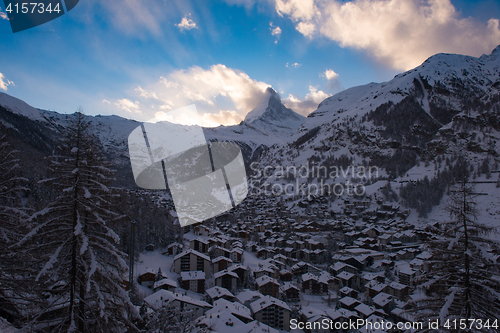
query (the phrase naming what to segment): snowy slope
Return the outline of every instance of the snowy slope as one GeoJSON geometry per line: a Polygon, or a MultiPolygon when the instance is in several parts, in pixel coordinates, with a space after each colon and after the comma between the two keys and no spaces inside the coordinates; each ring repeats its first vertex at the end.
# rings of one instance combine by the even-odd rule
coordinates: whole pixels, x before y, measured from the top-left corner
{"type": "Polygon", "coordinates": [[[328,122],[333,122],[357,115],[363,115],[390,101],[396,104],[413,93],[421,100],[425,110],[429,112],[429,104],[436,95],[451,108],[459,108],[463,106],[461,102],[463,92],[477,96],[487,91],[489,87],[500,79],[500,45],[489,55],[484,55],[479,58],[454,54],[438,54],[429,58],[421,65],[404,73],[396,75],[393,80],[383,83],[373,83],[348,89],[324,100],[319,106],[317,110],[310,114],[304,124],[305,128],[313,128],[328,122]],[[415,94],[415,82],[421,86],[423,94],[415,94]]]}
{"type": "Polygon", "coordinates": [[[232,126],[221,126],[214,128],[208,128],[204,129],[207,139],[223,140],[240,142],[255,148],[261,145],[269,147],[276,143],[286,143],[290,138],[300,127],[306,118],[296,113],[282,104],[278,93],[271,88],[267,88],[265,95],[256,107],[248,113],[244,120],[240,124],[232,126]]]}

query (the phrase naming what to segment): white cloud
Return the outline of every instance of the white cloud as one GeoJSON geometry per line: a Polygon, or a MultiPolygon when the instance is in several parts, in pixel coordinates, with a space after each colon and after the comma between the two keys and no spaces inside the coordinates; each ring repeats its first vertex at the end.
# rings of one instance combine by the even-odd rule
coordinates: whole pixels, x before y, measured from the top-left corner
{"type": "MultiPolygon", "coordinates": [[[[177,70],[159,78],[159,80],[148,85],[139,86],[132,91],[130,97],[116,101],[114,105],[129,112],[142,111],[142,120],[150,120],[156,115],[190,105],[195,104],[200,115],[204,126],[231,125],[239,123],[250,110],[254,108],[264,95],[266,89],[270,84],[252,79],[244,72],[218,64],[206,69],[194,66],[186,70],[177,70]]],[[[190,123],[186,118],[184,123],[190,123]]]]}
{"type": "Polygon", "coordinates": [[[276,37],[275,44],[278,41],[281,35],[282,31],[280,27],[278,26],[275,27],[273,24],[273,22],[270,22],[270,25],[271,35],[276,37]]]}
{"type": "MultiPolygon", "coordinates": [[[[113,103],[115,105],[119,108],[126,111],[130,113],[133,113],[142,114],[142,112],[139,105],[140,105],[139,101],[132,102],[131,100],[127,99],[120,99],[113,103]]],[[[109,101],[103,100],[104,104],[105,103],[109,101]]]]}
{"type": "Polygon", "coordinates": [[[369,52],[376,60],[397,69],[406,70],[419,65],[428,57],[438,52],[458,53],[476,56],[489,52],[500,43],[499,19],[490,19],[486,24],[473,18],[462,18],[449,0],[356,0],[345,2],[337,0],[327,2],[320,0],[276,0],[275,7],[278,14],[288,17],[296,23],[296,29],[304,35],[311,38],[320,35],[339,43],[343,47],[349,47],[369,52]]]}
{"type": "Polygon", "coordinates": [[[4,12],[0,10],[0,18],[5,20],[9,20],[7,14],[4,12]]]}
{"type": "Polygon", "coordinates": [[[317,108],[318,104],[325,100],[329,95],[313,86],[309,86],[309,92],[303,100],[302,100],[291,94],[286,98],[282,100],[283,104],[287,107],[302,115],[306,116],[317,108]]]}
{"type": "Polygon", "coordinates": [[[335,80],[339,78],[339,74],[334,71],[330,69],[327,69],[323,74],[322,72],[322,76],[326,77],[327,80],[335,80]]]}
{"type": "Polygon", "coordinates": [[[286,66],[288,68],[290,67],[297,68],[302,66],[302,64],[296,62],[291,64],[289,63],[287,63],[286,66]]]}
{"type": "Polygon", "coordinates": [[[14,82],[7,80],[3,74],[1,72],[0,74],[0,89],[6,91],[8,86],[15,86],[14,83],[14,82]]]}
{"type": "Polygon", "coordinates": [[[168,12],[164,10],[164,6],[159,2],[149,1],[146,6],[142,0],[129,0],[115,1],[110,0],[99,2],[100,6],[104,6],[109,15],[110,21],[120,30],[129,34],[135,34],[145,29],[154,35],[160,35],[161,31],[160,26],[165,17],[168,12]]]}
{"type": "Polygon", "coordinates": [[[331,69],[328,69],[324,71],[326,72],[321,73],[319,77],[325,77],[327,80],[327,85],[330,90],[330,92],[335,91],[339,91],[343,89],[340,82],[339,76],[340,75],[331,69]]]}
{"type": "Polygon", "coordinates": [[[197,26],[195,22],[191,19],[186,16],[184,17],[183,17],[180,23],[175,25],[181,30],[179,31],[189,30],[197,28],[197,26]]]}

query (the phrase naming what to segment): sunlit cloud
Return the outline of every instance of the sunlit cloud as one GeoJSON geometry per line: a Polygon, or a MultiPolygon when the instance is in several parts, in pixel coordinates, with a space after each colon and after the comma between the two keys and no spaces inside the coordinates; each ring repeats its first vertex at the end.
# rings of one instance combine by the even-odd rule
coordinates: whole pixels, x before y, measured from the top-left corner
{"type": "Polygon", "coordinates": [[[4,12],[0,10],[0,19],[9,20],[7,14],[4,12]]]}
{"type": "Polygon", "coordinates": [[[270,21],[270,25],[271,35],[276,37],[275,43],[277,43],[281,35],[282,31],[280,27],[278,26],[274,26],[272,21],[271,23],[270,21]]]}
{"type": "Polygon", "coordinates": [[[339,75],[339,74],[334,71],[330,69],[327,69],[323,74],[322,72],[322,76],[326,77],[327,80],[334,80],[338,79],[339,75]]]}
{"type": "MultiPolygon", "coordinates": [[[[206,69],[194,66],[186,70],[176,70],[160,78],[151,84],[138,86],[130,92],[131,96],[114,102],[119,109],[129,112],[136,112],[140,110],[142,114],[141,120],[148,120],[160,114],[189,105],[195,104],[203,122],[203,126],[232,125],[239,123],[249,111],[253,109],[263,97],[266,89],[270,84],[252,79],[245,73],[236,69],[229,68],[222,64],[218,64],[206,69]]],[[[186,119],[184,123],[190,121],[186,119]]]]}
{"type": "MultiPolygon", "coordinates": [[[[140,102],[138,101],[132,102],[131,100],[127,99],[120,99],[113,103],[117,107],[130,113],[133,113],[142,114],[142,112],[140,109],[140,102]]],[[[105,99],[103,102],[107,102],[105,99]]]]}
{"type": "Polygon", "coordinates": [[[311,38],[318,36],[327,37],[342,46],[366,51],[378,61],[397,69],[406,70],[417,66],[433,54],[442,52],[466,54],[476,56],[489,52],[500,43],[499,19],[490,19],[485,23],[470,17],[466,18],[461,17],[450,0],[356,0],[345,2],[341,1],[301,0],[275,0],[275,8],[278,14],[291,19],[295,24],[297,30],[305,36],[311,38]]]}
{"type": "Polygon", "coordinates": [[[8,86],[15,86],[14,83],[15,82],[10,81],[7,79],[5,77],[1,72],[0,74],[0,89],[6,91],[7,91],[8,86]]]}
{"type": "Polygon", "coordinates": [[[189,30],[197,28],[197,26],[195,22],[190,18],[187,18],[187,16],[184,16],[181,21],[180,23],[176,24],[176,25],[179,29],[181,31],[189,30]]]}
{"type": "Polygon", "coordinates": [[[339,77],[340,77],[338,73],[337,73],[331,69],[328,69],[324,71],[326,72],[321,73],[320,76],[326,78],[327,82],[327,85],[331,92],[332,91],[338,91],[343,89],[341,85],[339,77]]]}
{"type": "Polygon", "coordinates": [[[304,99],[300,99],[297,97],[291,94],[286,98],[282,100],[283,104],[287,107],[302,115],[306,116],[317,108],[318,104],[325,100],[329,95],[313,86],[309,86],[309,92],[304,99]]]}

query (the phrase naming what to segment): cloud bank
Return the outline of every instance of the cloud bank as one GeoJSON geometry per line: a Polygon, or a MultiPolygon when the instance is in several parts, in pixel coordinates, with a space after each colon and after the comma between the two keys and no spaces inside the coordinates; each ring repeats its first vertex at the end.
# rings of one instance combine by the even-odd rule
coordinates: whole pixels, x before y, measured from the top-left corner
{"type": "MultiPolygon", "coordinates": [[[[129,113],[141,114],[142,120],[149,120],[155,117],[162,117],[170,111],[192,104],[196,104],[203,126],[233,125],[239,123],[250,110],[254,108],[264,95],[266,89],[270,84],[252,79],[245,73],[236,69],[229,68],[222,64],[212,65],[209,69],[194,66],[186,70],[176,70],[165,76],[160,77],[158,81],[143,87],[137,86],[128,98],[124,98],[113,102],[116,107],[129,113]]],[[[178,121],[189,125],[191,120],[183,119],[178,121]]]]}
{"type": "Polygon", "coordinates": [[[500,43],[499,20],[493,18],[484,23],[470,17],[463,19],[449,0],[355,0],[351,1],[295,0],[275,0],[275,9],[279,15],[290,18],[299,32],[310,38],[325,37],[337,42],[341,46],[366,51],[378,61],[398,70],[406,70],[419,65],[432,54],[443,52],[479,56],[484,53],[488,53],[500,43]]]}

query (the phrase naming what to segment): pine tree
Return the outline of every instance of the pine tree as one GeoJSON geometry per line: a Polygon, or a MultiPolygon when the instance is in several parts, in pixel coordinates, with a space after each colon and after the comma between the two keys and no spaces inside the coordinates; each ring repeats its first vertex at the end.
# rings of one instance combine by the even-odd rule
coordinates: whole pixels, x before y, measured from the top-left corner
{"type": "Polygon", "coordinates": [[[112,178],[113,172],[99,150],[99,144],[90,131],[90,124],[81,112],[76,112],[56,153],[51,159],[52,164],[51,169],[53,176],[45,181],[48,185],[58,189],[59,196],[44,209],[34,214],[30,220],[37,224],[22,240],[17,246],[26,247],[30,254],[39,260],[39,270],[34,280],[44,292],[44,305],[35,310],[34,315],[38,331],[65,332],[112,332],[131,325],[127,317],[127,310],[131,308],[128,296],[121,285],[126,278],[126,264],[124,260],[124,254],[116,248],[120,237],[106,224],[120,217],[109,204],[112,192],[108,186],[112,178]]]}
{"type": "Polygon", "coordinates": [[[21,197],[29,190],[25,187],[27,179],[20,177],[19,161],[16,157],[17,152],[12,149],[4,136],[0,140],[0,273],[0,316],[8,319],[12,321],[20,319],[20,307],[24,307],[25,301],[30,288],[26,283],[26,277],[30,272],[29,259],[13,249],[11,246],[18,242],[26,231],[25,221],[27,216],[27,210],[22,207],[21,197]]]}
{"type": "MultiPolygon", "coordinates": [[[[489,319],[489,324],[493,325],[500,316],[500,282],[493,277],[500,274],[500,270],[492,254],[499,251],[500,244],[489,236],[496,230],[491,227],[486,226],[478,221],[478,213],[474,196],[474,188],[463,181],[459,186],[459,190],[452,192],[449,203],[447,208],[452,219],[449,223],[444,224],[442,229],[436,230],[433,239],[427,244],[427,248],[433,255],[430,272],[421,277],[420,297],[412,311],[417,318],[421,319],[440,320],[440,331],[444,330],[447,320],[462,319],[480,319],[484,322],[489,319]]],[[[480,329],[473,325],[460,332],[497,332],[497,328],[484,326],[480,329]]],[[[496,322],[500,327],[500,322],[496,322]]]]}
{"type": "Polygon", "coordinates": [[[161,268],[160,266],[156,275],[155,282],[161,281],[163,278],[163,274],[161,270],[161,268]]]}

